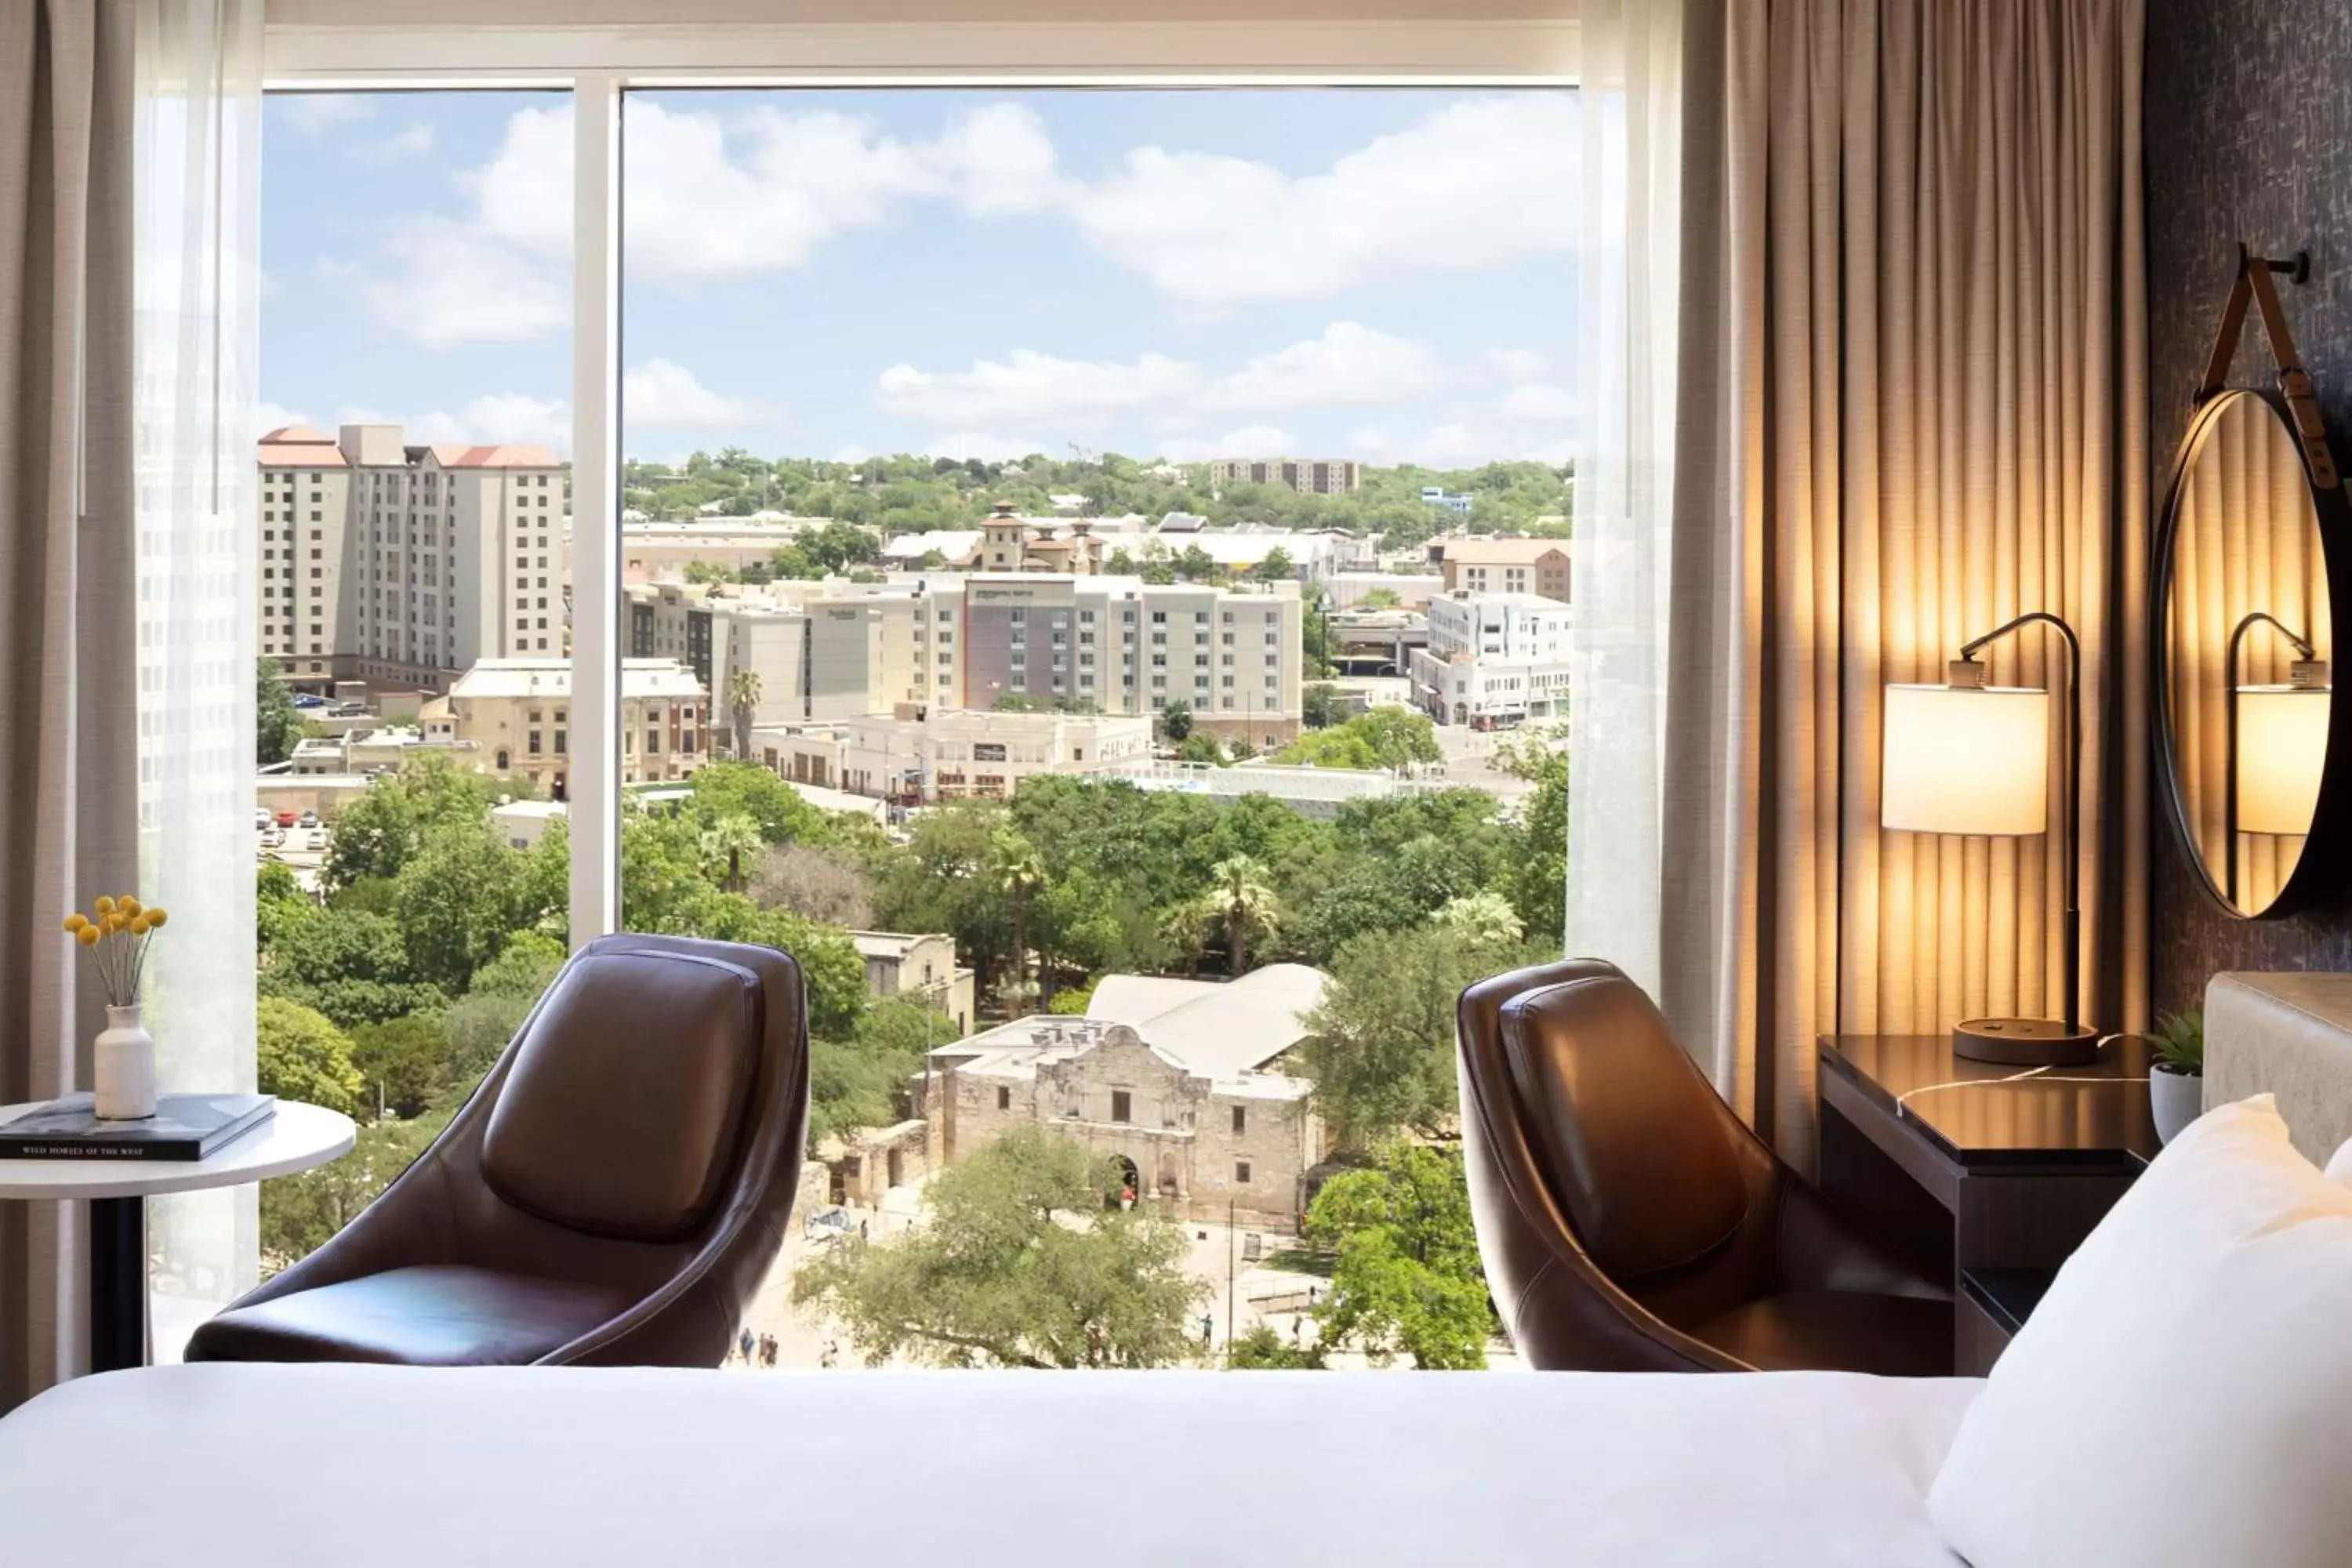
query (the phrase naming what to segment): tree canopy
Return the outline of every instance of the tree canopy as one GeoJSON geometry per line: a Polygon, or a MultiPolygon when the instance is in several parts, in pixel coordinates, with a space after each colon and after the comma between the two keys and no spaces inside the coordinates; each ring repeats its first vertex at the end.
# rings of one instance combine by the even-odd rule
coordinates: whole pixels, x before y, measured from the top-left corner
{"type": "Polygon", "coordinates": [[[1145,1211],[1105,1207],[1121,1184],[1117,1166],[1076,1142],[1035,1128],[1017,1128],[931,1180],[927,1219],[898,1237],[877,1243],[844,1237],[798,1269],[791,1289],[795,1306],[819,1306],[844,1323],[854,1344],[873,1363],[899,1354],[946,1366],[1136,1368],[1171,1365],[1190,1355],[1187,1317],[1207,1289],[1183,1270],[1188,1249],[1182,1229],[1145,1211]]]}
{"type": "Polygon", "coordinates": [[[1318,1340],[1333,1347],[1353,1345],[1379,1365],[1405,1353],[1421,1371],[1484,1368],[1486,1341],[1497,1331],[1480,1261],[1460,1152],[1401,1142],[1384,1146],[1367,1167],[1340,1173],[1326,1181],[1310,1205],[1303,1228],[1306,1241],[1336,1256],[1328,1300],[1318,1309],[1318,1340]]]}

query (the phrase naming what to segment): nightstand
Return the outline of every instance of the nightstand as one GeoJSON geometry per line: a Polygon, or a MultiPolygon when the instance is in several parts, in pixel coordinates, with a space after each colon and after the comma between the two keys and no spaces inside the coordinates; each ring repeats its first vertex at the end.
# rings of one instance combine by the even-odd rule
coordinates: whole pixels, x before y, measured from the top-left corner
{"type": "Polygon", "coordinates": [[[1819,1042],[1820,1187],[1837,1204],[1951,1276],[1956,1296],[1955,1371],[1982,1376],[2023,1322],[2058,1268],[2158,1151],[2146,1089],[2147,1047],[2137,1036],[2110,1044],[2097,1063],[2011,1082],[2019,1069],[1960,1059],[1944,1036],[1835,1036],[1819,1042]]]}

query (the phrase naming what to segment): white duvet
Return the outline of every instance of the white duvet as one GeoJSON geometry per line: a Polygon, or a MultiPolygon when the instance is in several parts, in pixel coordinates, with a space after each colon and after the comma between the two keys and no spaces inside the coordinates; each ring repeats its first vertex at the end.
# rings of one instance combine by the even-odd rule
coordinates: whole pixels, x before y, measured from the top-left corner
{"type": "Polygon", "coordinates": [[[31,1565],[169,1563],[174,1568],[424,1568],[681,1564],[754,1568],[1185,1568],[1232,1563],[1276,1568],[1637,1564],[1952,1567],[1927,1521],[1924,1499],[1977,1384],[1811,1373],[1714,1375],[1234,1373],[716,1373],[652,1370],[497,1369],[474,1371],[207,1364],[108,1374],[59,1386],[0,1422],[0,1563],[31,1565]]]}

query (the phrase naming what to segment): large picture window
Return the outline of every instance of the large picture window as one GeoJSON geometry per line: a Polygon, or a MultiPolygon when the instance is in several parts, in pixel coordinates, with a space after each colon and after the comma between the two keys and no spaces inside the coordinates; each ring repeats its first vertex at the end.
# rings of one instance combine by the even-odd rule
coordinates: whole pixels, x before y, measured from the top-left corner
{"type": "Polygon", "coordinates": [[[1469,978],[1559,950],[1564,894],[1567,550],[1575,527],[1573,94],[1559,87],[638,88],[592,93],[281,94],[268,103],[260,482],[262,1078],[284,1094],[344,1100],[366,1123],[353,1160],[264,1189],[264,1267],[315,1247],[431,1140],[573,945],[603,925],[772,943],[808,971],[814,1105],[807,1164],[785,1251],[743,1329],[743,1364],[1481,1366],[1507,1354],[1486,1308],[1454,1141],[1451,1003],[1469,978]],[[612,130],[607,255],[583,211],[601,124],[612,130]]]}

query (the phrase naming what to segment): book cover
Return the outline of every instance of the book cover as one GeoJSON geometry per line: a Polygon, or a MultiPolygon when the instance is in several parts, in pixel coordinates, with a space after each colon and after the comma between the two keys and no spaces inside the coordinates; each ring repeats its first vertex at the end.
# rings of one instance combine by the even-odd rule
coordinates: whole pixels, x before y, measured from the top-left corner
{"type": "Polygon", "coordinates": [[[173,1094],[159,1096],[155,1116],[134,1121],[101,1121],[94,1114],[92,1095],[86,1092],[66,1096],[0,1125],[0,1159],[61,1159],[200,1161],[275,1115],[274,1097],[254,1095],[173,1094]]]}

